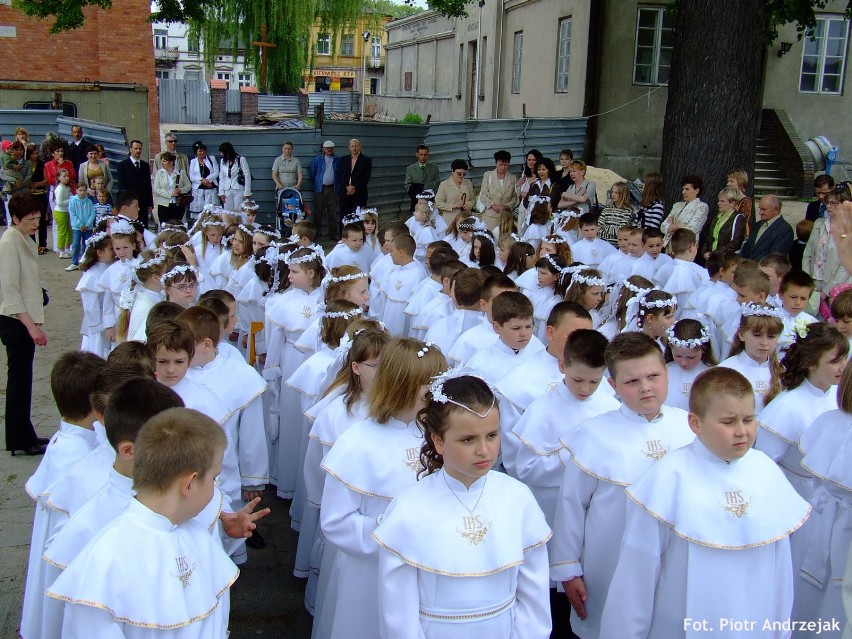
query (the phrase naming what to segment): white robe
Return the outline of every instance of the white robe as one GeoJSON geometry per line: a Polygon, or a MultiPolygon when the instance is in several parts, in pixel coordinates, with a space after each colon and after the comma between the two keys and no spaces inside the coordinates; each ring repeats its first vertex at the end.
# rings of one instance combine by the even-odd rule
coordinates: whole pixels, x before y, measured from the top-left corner
{"type": "Polygon", "coordinates": [[[808,501],[811,497],[814,489],[814,478],[801,467],[802,456],[798,444],[802,436],[818,417],[829,411],[837,410],[836,385],[823,392],[806,379],[797,388],[783,391],[768,404],[758,415],[759,427],[755,448],[765,453],[779,465],[789,481],[801,496],[808,501]]]}
{"type": "Polygon", "coordinates": [[[668,376],[668,391],[666,399],[666,405],[689,411],[689,397],[692,385],[699,374],[711,368],[699,360],[699,363],[690,370],[685,370],[675,362],[670,362],[667,364],[668,376]]]}
{"type": "MultiPolygon", "coordinates": [[[[469,329],[462,333],[455,342],[446,356],[449,362],[455,365],[463,365],[479,350],[494,345],[499,338],[493,328],[492,322],[486,316],[481,319],[480,324],[469,329]]],[[[534,338],[536,342],[540,342],[539,338],[534,338]]]]}
{"type": "Polygon", "coordinates": [[[425,269],[418,261],[413,261],[408,264],[399,266],[395,264],[383,278],[380,283],[384,304],[381,318],[390,334],[395,337],[403,337],[408,335],[409,319],[404,312],[410,298],[420,281],[428,277],[425,269]]]}
{"type": "Polygon", "coordinates": [[[479,372],[486,381],[493,384],[503,377],[516,367],[527,361],[539,351],[544,348],[539,340],[528,342],[525,347],[517,352],[507,346],[502,340],[498,339],[492,346],[477,351],[468,361],[466,366],[479,372]]]}
{"type": "Polygon", "coordinates": [[[381,254],[373,262],[369,271],[370,277],[369,293],[370,295],[370,305],[369,314],[373,319],[381,320],[384,309],[385,299],[381,284],[394,265],[390,254],[381,254]]]}
{"type": "Polygon", "coordinates": [[[212,281],[211,283],[212,289],[225,290],[231,274],[233,270],[231,263],[232,251],[228,249],[222,252],[213,262],[210,267],[209,273],[212,281]]]}
{"type": "Polygon", "coordinates": [[[378,636],[384,639],[511,639],[517,637],[545,639],[550,635],[546,542],[551,534],[543,515],[526,487],[504,474],[493,471],[473,483],[469,488],[440,470],[407,489],[394,499],[373,536],[381,547],[379,554],[379,609],[381,618],[378,636]]]}
{"type": "Polygon", "coordinates": [[[652,258],[647,252],[633,262],[633,267],[630,275],[639,275],[653,282],[659,288],[662,284],[657,275],[660,269],[667,267],[672,264],[672,258],[664,253],[659,254],[656,258],[652,258]]]}
{"type": "Polygon", "coordinates": [[[604,258],[600,263],[597,268],[604,276],[608,281],[612,282],[616,280],[611,275],[612,270],[617,262],[628,254],[617,248],[616,251],[604,257],[604,258]]]}
{"type": "Polygon", "coordinates": [[[424,340],[437,346],[444,354],[448,353],[461,334],[479,324],[485,314],[478,310],[473,310],[456,308],[450,315],[435,322],[425,334],[424,340]]]}
{"type": "Polygon", "coordinates": [[[657,275],[661,282],[661,289],[677,296],[678,306],[678,316],[682,315],[688,303],[689,297],[698,289],[709,282],[709,276],[706,270],[693,262],[689,262],[675,257],[671,264],[658,270],[657,275]]]}
{"type": "Polygon", "coordinates": [[[455,307],[450,296],[439,291],[435,296],[425,304],[415,320],[412,320],[409,332],[410,336],[419,339],[423,340],[429,329],[438,321],[448,316],[455,311],[455,307]]]}
{"type": "Polygon", "coordinates": [[[121,293],[130,286],[133,281],[134,274],[133,270],[126,261],[115,261],[100,276],[97,283],[99,289],[108,294],[109,302],[105,302],[103,320],[105,328],[114,327],[117,318],[121,310],[120,305],[121,293]]]}
{"type": "Polygon", "coordinates": [[[323,294],[321,286],[309,293],[299,289],[291,289],[268,304],[266,310],[267,356],[262,376],[270,383],[273,395],[271,411],[267,423],[270,458],[270,475],[280,497],[287,499],[292,499],[297,483],[297,476],[301,471],[299,464],[302,413],[301,400],[297,392],[289,387],[285,383],[305,359],[305,355],[295,348],[295,344],[315,316],[323,294]]]}
{"type": "Polygon", "coordinates": [[[755,361],[744,351],[738,354],[728,358],[720,362],[719,366],[733,369],[743,374],[748,380],[752,386],[755,398],[755,411],[759,415],[765,405],[765,395],[769,390],[771,382],[771,372],[769,363],[769,359],[765,362],[760,364],[755,361]]]}
{"type": "Polygon", "coordinates": [[[208,243],[203,255],[201,247],[197,248],[195,252],[198,263],[198,267],[203,277],[199,280],[198,289],[199,295],[211,290],[219,288],[217,280],[211,273],[214,264],[218,258],[224,254],[223,248],[222,244],[214,245],[208,243]]]}
{"type": "Polygon", "coordinates": [[[415,484],[421,467],[419,456],[423,440],[421,432],[415,423],[406,424],[392,418],[385,424],[379,424],[370,418],[356,424],[343,433],[326,456],[322,466],[326,473],[320,516],[322,531],[328,543],[337,549],[329,574],[329,584],[322,603],[321,615],[315,620],[317,636],[324,639],[375,639],[379,634],[378,591],[378,545],[371,535],[392,499],[406,488],[415,484]]]}
{"type": "Polygon", "coordinates": [[[803,524],[810,509],[766,456],[751,449],[740,459],[729,463],[712,454],[698,439],[690,445],[672,452],[628,488],[627,522],[618,562],[604,609],[600,639],[679,638],[719,637],[742,639],[754,637],[781,639],[789,635],[782,630],[764,630],[764,622],[783,622],[789,620],[793,598],[789,535],[803,524]],[[701,627],[705,619],[714,632],[701,627]],[[748,625],[736,627],[731,623],[745,621],[748,625]]]}
{"type": "Polygon", "coordinates": [[[335,245],[325,258],[325,266],[329,271],[334,268],[346,265],[357,267],[364,273],[369,273],[371,265],[372,252],[363,248],[357,252],[341,242],[335,245]]]}
{"type": "Polygon", "coordinates": [[[130,313],[127,340],[146,342],[147,338],[146,325],[147,317],[152,307],[157,303],[164,300],[163,292],[153,291],[148,289],[143,286],[139,285],[135,289],[136,295],[130,313]]]}
{"type": "MultiPolygon", "coordinates": [[[[799,445],[803,458],[801,463],[804,470],[815,478],[815,489],[810,500],[813,510],[808,521],[792,539],[794,575],[796,579],[796,595],[793,619],[837,619],[842,630],[846,621],[841,595],[845,568],[852,544],[852,415],[839,410],[822,414],[802,436],[799,445]]],[[[820,637],[840,637],[840,632],[825,632],[820,637]]],[[[795,636],[811,637],[817,635],[800,633],[795,636]]]]}
{"type": "Polygon", "coordinates": [[[413,333],[419,328],[417,325],[417,318],[427,302],[437,296],[442,287],[441,283],[435,280],[431,276],[420,282],[410,298],[404,312],[411,318],[409,321],[410,327],[408,335],[414,337],[413,333]]]}
{"type": "Polygon", "coordinates": [[[571,246],[571,250],[574,261],[579,262],[590,267],[596,268],[603,263],[605,259],[615,255],[619,251],[607,242],[596,237],[593,241],[583,238],[579,240],[571,246]]]}
{"type": "Polygon", "coordinates": [[[554,536],[551,545],[551,580],[563,582],[583,576],[588,597],[586,603],[586,620],[581,620],[572,609],[571,622],[573,631],[584,639],[598,639],[601,617],[617,558],[615,550],[620,546],[625,524],[626,497],[624,489],[670,452],[691,442],[695,438],[687,423],[687,413],[664,405],[660,414],[651,421],[622,405],[619,410],[600,415],[580,424],[570,441],[561,441],[571,454],[571,463],[567,464],[560,489],[553,526],[554,536]]]}
{"type": "Polygon", "coordinates": [[[35,472],[25,484],[25,491],[35,502],[35,509],[30,546],[21,622],[21,634],[24,639],[37,639],[44,636],[42,626],[44,606],[43,592],[46,585],[46,568],[42,555],[50,537],[55,531],[55,511],[47,506],[55,487],[61,486],[66,473],[76,464],[86,457],[96,447],[96,431],[62,421],[58,432],[52,436],[44,456],[35,472]]]}
{"type": "Polygon", "coordinates": [[[133,499],[123,513],[103,530],[68,566],[49,589],[47,594],[66,603],[62,639],[141,639],[155,635],[164,639],[226,639],[229,613],[229,590],[239,573],[222,548],[202,525],[192,520],[177,525],[133,499]]]}
{"type": "Polygon", "coordinates": [[[83,310],[83,316],[80,332],[83,337],[80,350],[94,353],[105,359],[111,350],[111,343],[106,338],[104,334],[105,329],[114,326],[113,312],[113,301],[111,295],[99,286],[98,282],[109,266],[105,263],[97,262],[88,269],[81,277],[75,290],[80,293],[83,310]],[[110,325],[105,325],[104,317],[110,325]]]}
{"type": "Polygon", "coordinates": [[[534,335],[541,341],[547,340],[546,331],[547,321],[550,314],[556,304],[562,301],[562,298],[555,293],[552,287],[537,287],[533,290],[526,293],[533,305],[534,311],[533,317],[534,321],[534,335]]]}

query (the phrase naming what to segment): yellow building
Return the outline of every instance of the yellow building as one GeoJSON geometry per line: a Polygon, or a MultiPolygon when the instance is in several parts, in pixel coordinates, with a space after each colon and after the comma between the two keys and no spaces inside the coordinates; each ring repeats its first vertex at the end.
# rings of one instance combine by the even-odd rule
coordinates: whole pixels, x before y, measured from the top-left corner
{"type": "Polygon", "coordinates": [[[377,94],[381,92],[385,63],[385,47],[389,41],[385,25],[392,20],[391,16],[372,15],[360,18],[356,24],[345,26],[337,35],[322,29],[318,20],[312,29],[311,40],[311,68],[304,69],[304,86],[309,92],[328,91],[360,91],[363,82],[367,94],[377,94]]]}

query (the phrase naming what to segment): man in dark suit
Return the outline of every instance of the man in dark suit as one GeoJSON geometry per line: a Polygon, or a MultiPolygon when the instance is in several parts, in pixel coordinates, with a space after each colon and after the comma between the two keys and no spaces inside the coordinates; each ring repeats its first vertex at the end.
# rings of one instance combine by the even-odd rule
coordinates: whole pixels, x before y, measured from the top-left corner
{"type": "Polygon", "coordinates": [[[81,126],[74,124],[71,128],[71,134],[72,140],[68,146],[67,158],[71,161],[76,171],[83,162],[87,161],[87,154],[91,144],[83,138],[83,131],[81,126]]]}
{"type": "Polygon", "coordinates": [[[749,237],[740,253],[742,257],[757,261],[769,254],[775,252],[785,255],[789,254],[794,238],[793,229],[789,223],[781,217],[781,203],[777,195],[766,195],[759,201],[759,221],[749,237]]]}
{"type": "Polygon", "coordinates": [[[806,210],[805,219],[814,221],[827,216],[827,211],[825,202],[828,195],[835,187],[835,183],[831,175],[823,174],[816,177],[814,181],[814,189],[817,200],[809,203],[806,210]]]}
{"type": "Polygon", "coordinates": [[[129,157],[118,164],[117,169],[118,189],[130,191],[137,195],[139,202],[139,219],[147,229],[150,213],[153,209],[153,200],[150,167],[148,163],[141,159],[143,146],[143,142],[133,139],[130,143],[130,152],[129,157]]]}
{"type": "Polygon", "coordinates": [[[358,207],[366,207],[368,199],[368,184],[371,176],[372,160],[361,152],[361,144],[359,140],[353,138],[349,143],[350,155],[341,158],[338,166],[339,179],[334,180],[338,193],[340,205],[339,210],[339,218],[341,222],[340,230],[342,231],[343,219],[349,215],[358,207]]]}

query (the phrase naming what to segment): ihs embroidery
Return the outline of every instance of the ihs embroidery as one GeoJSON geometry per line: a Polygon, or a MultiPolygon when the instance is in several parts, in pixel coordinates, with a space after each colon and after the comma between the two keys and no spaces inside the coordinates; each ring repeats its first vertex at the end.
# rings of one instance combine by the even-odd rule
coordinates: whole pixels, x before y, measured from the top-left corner
{"type": "Polygon", "coordinates": [[[669,453],[669,447],[663,446],[662,441],[660,440],[646,440],[646,449],[642,451],[645,456],[650,458],[655,461],[659,461],[669,453]]]}
{"type": "Polygon", "coordinates": [[[190,579],[194,571],[195,563],[190,566],[186,558],[187,557],[179,557],[175,559],[178,570],[177,574],[171,572],[171,576],[175,577],[180,580],[184,588],[188,587],[190,584],[190,579]]]}
{"type": "Polygon", "coordinates": [[[752,382],[755,392],[762,394],[769,390],[769,384],[765,381],[761,380],[759,381],[752,382]]]}
{"type": "Polygon", "coordinates": [[[594,256],[592,257],[597,257],[600,255],[600,251],[597,249],[592,249],[591,254],[594,256]]]}
{"type": "Polygon", "coordinates": [[[689,397],[690,392],[691,388],[691,383],[687,382],[683,382],[682,387],[681,394],[687,397],[689,397]]]}
{"type": "Polygon", "coordinates": [[[730,490],[725,492],[725,500],[723,504],[723,508],[732,515],[737,518],[745,516],[750,505],[750,500],[744,498],[741,490],[730,490]]]}
{"type": "Polygon", "coordinates": [[[306,318],[310,318],[314,313],[314,312],[312,308],[308,306],[304,306],[302,310],[302,316],[306,318]]]}
{"type": "Polygon", "coordinates": [[[462,517],[464,530],[456,528],[457,532],[472,545],[476,546],[485,541],[485,538],[492,524],[491,520],[487,524],[483,524],[480,515],[470,515],[462,517]]]}
{"type": "Polygon", "coordinates": [[[397,280],[394,286],[397,291],[399,291],[401,290],[403,286],[403,282],[401,280],[397,280]]]}
{"type": "Polygon", "coordinates": [[[127,281],[127,275],[126,273],[122,273],[119,278],[119,282],[123,284],[124,283],[127,281]]]}
{"type": "Polygon", "coordinates": [[[406,459],[405,464],[416,474],[420,472],[424,468],[420,460],[420,447],[414,447],[406,449],[406,459]]]}
{"type": "Polygon", "coordinates": [[[556,390],[559,386],[559,382],[552,382],[552,383],[548,385],[546,389],[546,393],[549,393],[556,390]]]}

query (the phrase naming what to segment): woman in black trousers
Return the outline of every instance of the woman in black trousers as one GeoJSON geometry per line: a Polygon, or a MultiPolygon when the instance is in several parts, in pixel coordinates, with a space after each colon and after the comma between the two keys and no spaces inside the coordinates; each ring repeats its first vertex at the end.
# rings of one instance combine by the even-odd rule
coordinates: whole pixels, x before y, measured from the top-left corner
{"type": "Polygon", "coordinates": [[[7,204],[11,225],[0,238],[0,340],[6,348],[8,373],[7,377],[5,415],[6,447],[13,455],[20,450],[31,456],[43,454],[47,440],[38,437],[31,421],[31,408],[35,346],[46,346],[47,338],[41,327],[44,321],[44,297],[39,278],[36,246],[30,237],[38,231],[41,215],[41,202],[37,196],[30,194],[14,195],[7,204]]]}

